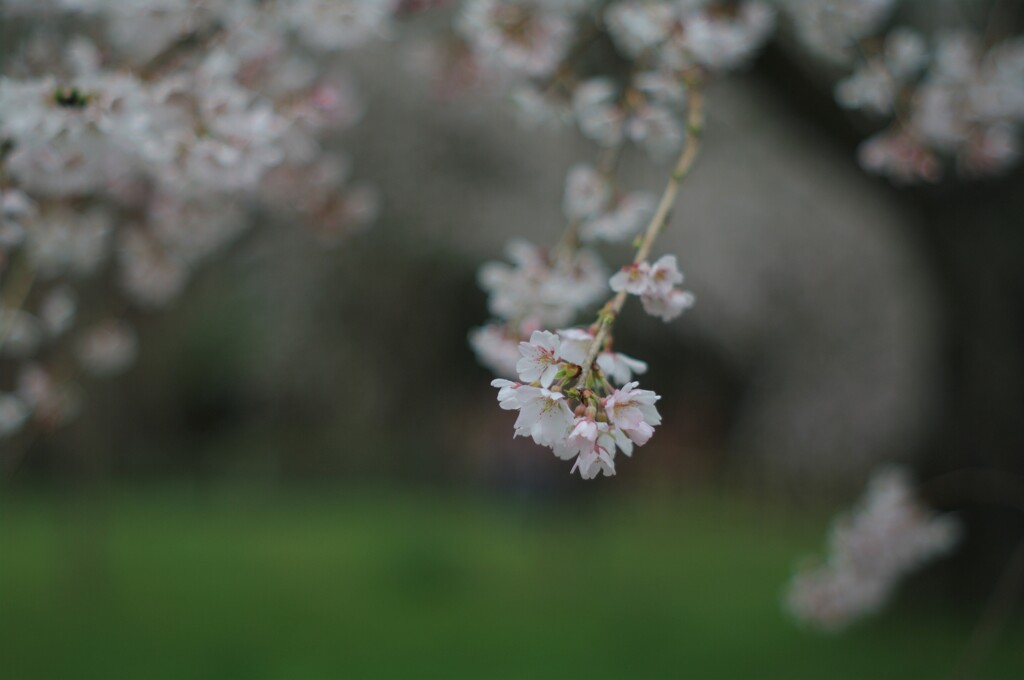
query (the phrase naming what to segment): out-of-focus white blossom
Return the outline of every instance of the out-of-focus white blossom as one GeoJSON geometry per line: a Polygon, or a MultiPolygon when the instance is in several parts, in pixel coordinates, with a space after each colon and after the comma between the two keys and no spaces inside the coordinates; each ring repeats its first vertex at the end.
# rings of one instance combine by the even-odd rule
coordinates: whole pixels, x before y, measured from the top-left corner
{"type": "Polygon", "coordinates": [[[884,51],[884,59],[889,70],[896,79],[905,81],[919,74],[926,67],[930,56],[926,39],[920,33],[909,28],[904,27],[895,29],[886,36],[884,51]]]}
{"type": "Polygon", "coordinates": [[[491,323],[481,327],[473,329],[469,335],[469,342],[476,355],[479,362],[489,369],[496,375],[506,378],[512,378],[517,376],[516,366],[521,356],[518,349],[520,338],[518,334],[511,334],[507,324],[491,323]]]}
{"type": "Polygon", "coordinates": [[[602,146],[613,146],[621,142],[626,115],[617,102],[619,94],[615,84],[608,78],[593,78],[583,83],[576,88],[573,99],[573,110],[576,121],[584,135],[602,146]]]}
{"type": "Polygon", "coordinates": [[[29,406],[15,394],[0,393],[0,441],[17,433],[25,424],[31,414],[29,406]]]}
{"type": "Polygon", "coordinates": [[[35,204],[27,195],[20,191],[12,189],[4,190],[0,189],[0,272],[3,268],[4,256],[9,252],[19,247],[24,242],[26,235],[25,221],[33,217],[37,212],[35,204]]]}
{"type": "Polygon", "coordinates": [[[137,351],[137,339],[131,328],[115,318],[99,324],[89,317],[94,290],[114,281],[133,305],[157,309],[179,298],[195,269],[227,248],[261,213],[300,223],[331,244],[371,222],[378,211],[377,193],[370,187],[351,184],[348,162],[323,144],[328,137],[351,128],[363,115],[363,103],[334,55],[389,33],[394,12],[414,7],[399,0],[135,0],[0,0],[3,17],[49,23],[47,30],[14,39],[0,82],[0,288],[12,308],[0,311],[0,356],[5,358],[2,375],[18,375],[17,397],[40,428],[58,427],[76,414],[80,401],[73,377],[46,365],[70,341],[83,371],[106,376],[128,367],[137,351]],[[79,296],[91,302],[78,309],[79,296]]]}
{"type": "Polygon", "coordinates": [[[630,1],[612,3],[605,13],[608,29],[618,47],[628,56],[635,59],[657,57],[655,64],[677,70],[699,67],[713,71],[733,69],[746,63],[763,43],[774,27],[774,12],[769,5],[761,2],[741,2],[732,13],[717,12],[705,2],[630,1]]]}
{"type": "Polygon", "coordinates": [[[897,84],[887,65],[880,60],[873,60],[865,63],[861,68],[836,86],[836,99],[843,107],[853,109],[863,109],[875,114],[887,114],[892,112],[897,94],[897,84]]]}
{"type": "Polygon", "coordinates": [[[715,71],[734,69],[746,64],[761,47],[773,30],[775,18],[774,12],[767,4],[760,2],[741,2],[734,16],[722,16],[703,10],[696,11],[685,16],[682,23],[682,31],[662,48],[662,57],[666,65],[675,68],[699,66],[715,71]]]}
{"type": "Polygon", "coordinates": [[[63,85],[51,76],[24,82],[0,77],[0,139],[6,138],[14,147],[6,161],[8,170],[26,191],[43,196],[81,195],[102,190],[139,171],[142,165],[153,160],[166,158],[170,151],[169,141],[161,125],[159,104],[143,83],[129,75],[116,74],[84,77],[63,85]]]}
{"type": "Polygon", "coordinates": [[[839,518],[832,528],[829,556],[823,565],[809,567],[795,574],[787,595],[788,608],[799,620],[824,629],[839,629],[882,608],[904,577],[929,562],[947,553],[955,546],[960,534],[960,525],[949,516],[936,516],[916,499],[903,469],[889,468],[876,473],[869,483],[866,495],[855,510],[839,518]]]}
{"type": "Polygon", "coordinates": [[[481,285],[489,294],[489,307],[492,314],[505,320],[519,320],[532,319],[542,325],[562,325],[570,321],[576,312],[600,300],[607,288],[604,268],[595,254],[580,250],[568,264],[551,263],[545,253],[536,247],[523,241],[513,241],[506,250],[512,265],[492,261],[481,268],[479,277],[481,285]]]}
{"type": "Polygon", "coordinates": [[[682,109],[686,99],[684,87],[677,77],[662,71],[649,71],[638,74],[623,93],[610,79],[601,77],[589,79],[576,88],[573,98],[573,112],[581,133],[604,147],[614,147],[626,139],[642,147],[655,159],[664,159],[677,152],[685,139],[686,132],[682,119],[682,109]]]}
{"type": "Polygon", "coordinates": [[[639,0],[612,3],[606,11],[605,18],[610,32],[618,47],[630,57],[637,58],[647,51],[658,46],[668,38],[675,26],[676,18],[676,9],[669,2],[648,2],[639,0]]]}
{"type": "Polygon", "coordinates": [[[790,20],[794,23],[798,36],[807,47],[822,56],[837,60],[849,59],[852,46],[859,40],[875,32],[889,16],[899,0],[785,0],[782,4],[790,20]]]}
{"type": "Polygon", "coordinates": [[[18,359],[25,359],[33,355],[43,338],[43,329],[38,319],[33,315],[21,310],[0,308],[0,356],[6,356],[18,359]]]}
{"type": "Polygon", "coordinates": [[[109,254],[111,236],[114,230],[110,213],[98,208],[83,213],[62,205],[58,205],[26,223],[27,231],[27,257],[40,278],[46,280],[66,275],[79,278],[92,276],[105,262],[109,254]]]}
{"type": "Polygon", "coordinates": [[[41,303],[39,314],[42,323],[47,333],[52,337],[58,337],[64,334],[73,326],[77,310],[77,297],[73,289],[67,285],[61,285],[50,291],[41,303]]]}
{"type": "Polygon", "coordinates": [[[73,420],[78,414],[81,408],[81,397],[74,385],[67,383],[58,383],[47,369],[39,364],[24,364],[18,374],[16,393],[30,408],[34,421],[46,428],[58,428],[73,420]]]}
{"type": "Polygon", "coordinates": [[[398,4],[397,0],[283,0],[278,3],[280,15],[287,19],[301,39],[320,49],[331,50],[360,47],[375,38],[383,37],[389,32],[391,17],[398,4]]]}
{"type": "Polygon", "coordinates": [[[930,150],[908,135],[892,133],[883,133],[870,138],[862,143],[858,152],[859,161],[864,168],[875,173],[889,176],[894,182],[905,184],[921,182],[934,182],[942,176],[942,169],[936,157],[930,150]]]}
{"type": "Polygon", "coordinates": [[[651,194],[640,192],[616,194],[613,190],[608,177],[587,164],[578,164],[571,169],[567,177],[563,210],[568,219],[578,221],[580,237],[586,241],[603,240],[613,242],[621,241],[636,234],[654,213],[656,200],[651,194]]]}
{"type": "MultiPolygon", "coordinates": [[[[990,175],[1003,172],[1018,161],[1020,128],[1024,121],[1024,40],[1016,37],[986,48],[976,35],[963,31],[941,33],[930,40],[909,28],[897,28],[885,36],[880,48],[869,42],[862,46],[863,59],[836,88],[836,98],[842,106],[894,118],[890,127],[863,143],[859,155],[861,165],[869,171],[887,176],[896,184],[938,181],[944,174],[944,164],[951,163],[964,175],[990,175]]],[[[849,6],[876,7],[871,2],[853,3],[849,6]]]]}
{"type": "Polygon", "coordinates": [[[138,350],[138,338],[133,328],[125,322],[113,320],[95,325],[85,330],[77,340],[76,353],[79,363],[86,372],[96,376],[104,377],[118,374],[129,368],[134,361],[138,350]]]}
{"type": "Polygon", "coordinates": [[[574,25],[563,3],[540,0],[468,0],[463,7],[458,22],[458,29],[469,43],[481,62],[507,70],[513,73],[534,77],[547,75],[553,71],[570,46],[574,25]]]}
{"type": "Polygon", "coordinates": [[[176,299],[184,289],[189,277],[189,271],[185,261],[163,250],[152,238],[139,231],[124,231],[119,244],[118,257],[120,268],[120,283],[123,291],[134,301],[143,307],[156,308],[166,306],[176,299]]]}
{"type": "Polygon", "coordinates": [[[576,164],[567,175],[563,208],[565,214],[568,218],[582,220],[596,216],[604,210],[611,196],[611,188],[607,178],[591,166],[584,164],[576,164]]]}
{"type": "Polygon", "coordinates": [[[620,196],[609,210],[583,223],[580,229],[581,237],[587,241],[599,241],[618,242],[635,236],[654,214],[657,201],[653,194],[645,192],[634,192],[620,196]]]}
{"type": "Polygon", "coordinates": [[[571,107],[564,103],[552,100],[531,86],[522,86],[512,92],[511,99],[521,124],[528,129],[547,128],[557,128],[571,122],[572,118],[571,107]]]}

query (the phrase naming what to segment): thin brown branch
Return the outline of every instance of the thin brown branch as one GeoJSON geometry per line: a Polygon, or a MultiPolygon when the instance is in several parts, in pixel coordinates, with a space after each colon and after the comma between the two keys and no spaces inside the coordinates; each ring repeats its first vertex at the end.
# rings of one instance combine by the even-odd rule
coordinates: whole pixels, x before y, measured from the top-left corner
{"type": "MultiPolygon", "coordinates": [[[[700,151],[700,142],[704,119],[703,96],[699,87],[694,85],[690,89],[688,95],[687,124],[687,135],[685,144],[662,195],[656,210],[645,231],[637,249],[633,264],[638,264],[647,259],[657,237],[668,223],[681,184],[692,168],[700,151]]],[[[627,296],[626,291],[620,291],[600,310],[594,339],[589,349],[576,387],[580,390],[585,388],[592,371],[593,364],[609,336],[615,321],[625,303],[627,296]]]]}

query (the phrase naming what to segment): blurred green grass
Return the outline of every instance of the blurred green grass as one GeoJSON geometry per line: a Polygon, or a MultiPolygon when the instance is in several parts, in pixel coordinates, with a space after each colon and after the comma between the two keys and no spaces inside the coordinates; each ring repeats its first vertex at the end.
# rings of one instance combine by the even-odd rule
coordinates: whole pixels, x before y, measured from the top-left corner
{"type": "MultiPolygon", "coordinates": [[[[488,500],[412,491],[271,491],[163,488],[75,500],[49,494],[20,494],[0,500],[0,677],[11,680],[53,678],[678,678],[938,678],[947,676],[974,623],[946,608],[901,607],[837,637],[801,630],[783,615],[779,594],[799,557],[819,549],[828,518],[756,507],[733,498],[704,494],[686,499],[593,498],[566,504],[524,499],[488,500]]],[[[1024,636],[1016,629],[1006,633],[985,667],[985,678],[1024,678],[1024,636]]]]}

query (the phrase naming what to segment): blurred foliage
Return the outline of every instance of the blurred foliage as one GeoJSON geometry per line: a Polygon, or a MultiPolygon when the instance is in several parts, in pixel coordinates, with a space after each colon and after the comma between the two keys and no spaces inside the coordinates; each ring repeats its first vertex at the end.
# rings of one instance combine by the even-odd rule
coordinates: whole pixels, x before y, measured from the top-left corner
{"type": "MultiPolygon", "coordinates": [[[[964,645],[974,619],[919,596],[909,608],[906,597],[885,615],[838,637],[801,630],[785,617],[779,597],[797,555],[818,551],[826,516],[759,507],[739,497],[703,492],[683,499],[622,497],[553,505],[523,496],[486,499],[412,491],[214,487],[160,487],[105,495],[19,493],[0,500],[0,677],[30,680],[54,678],[533,678],[931,678],[947,676],[964,645]]],[[[1019,622],[1004,635],[985,668],[984,678],[1020,678],[1024,672],[1024,626],[1019,622]]]]}

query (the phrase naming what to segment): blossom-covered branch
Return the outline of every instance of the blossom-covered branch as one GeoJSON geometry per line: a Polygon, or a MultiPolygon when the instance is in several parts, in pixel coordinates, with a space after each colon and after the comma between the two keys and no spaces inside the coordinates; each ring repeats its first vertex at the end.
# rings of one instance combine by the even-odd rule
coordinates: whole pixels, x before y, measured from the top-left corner
{"type": "Polygon", "coordinates": [[[600,311],[594,339],[584,361],[577,388],[585,387],[597,357],[609,335],[616,319],[630,293],[646,296],[645,307],[650,311],[656,304],[661,316],[672,318],[676,309],[682,310],[692,304],[692,296],[670,287],[665,292],[659,282],[681,283],[681,278],[674,278],[668,261],[663,259],[661,269],[657,263],[653,268],[646,262],[657,236],[667,224],[680,184],[689,172],[698,155],[703,122],[703,96],[698,87],[690,87],[687,123],[687,141],[660,200],[654,215],[645,230],[632,263],[611,280],[611,287],[617,293],[600,311]]]}
{"type": "Polygon", "coordinates": [[[861,112],[870,120],[888,124],[861,144],[858,161],[866,170],[889,177],[895,184],[934,183],[946,175],[949,164],[962,176],[999,175],[1014,166],[1020,158],[1020,129],[1024,121],[1024,39],[1018,36],[994,36],[963,28],[928,36],[906,25],[884,30],[899,0],[787,0],[784,4],[802,42],[815,55],[849,72],[835,87],[835,98],[842,107],[861,112]]]}
{"type": "Polygon", "coordinates": [[[761,3],[707,3],[615,2],[593,10],[583,3],[470,1],[465,4],[460,24],[475,27],[466,37],[481,63],[494,65],[514,81],[515,98],[530,120],[556,120],[571,116],[585,136],[606,150],[599,168],[577,164],[567,175],[564,210],[569,226],[552,252],[516,242],[508,251],[513,264],[489,263],[481,270],[480,282],[490,295],[489,308],[499,320],[473,332],[470,339],[479,357],[501,377],[494,382],[502,408],[519,411],[514,430],[570,461],[583,478],[615,474],[615,453],[631,455],[634,447],[646,444],[661,421],[655,392],[641,389],[633,377],[647,371],[646,363],[613,350],[611,330],[630,293],[638,296],[648,312],[668,322],[693,304],[693,295],[678,288],[684,279],[672,254],[648,263],[655,239],[667,223],[680,186],[697,158],[704,116],[702,87],[718,73],[745,64],[770,32],[774,13],[761,3]],[[656,159],[678,157],[661,197],[618,189],[612,163],[629,141],[656,159]],[[609,278],[595,253],[586,246],[596,241],[617,242],[635,237],[635,251],[628,265],[609,278]],[[601,60],[601,54],[586,54],[586,46],[607,50],[609,41],[594,40],[594,33],[607,35],[619,59],[629,62],[626,76],[583,70],[578,63],[601,60]],[[566,327],[579,314],[608,294],[614,292],[590,327],[566,327]],[[572,50],[555,49],[553,36],[579,35],[572,50]]]}
{"type": "Polygon", "coordinates": [[[78,412],[77,374],[112,375],[130,366],[139,342],[130,322],[136,311],[160,310],[176,301],[200,267],[221,253],[251,227],[259,210],[302,224],[330,244],[371,222],[376,212],[376,191],[350,182],[351,160],[324,141],[359,122],[364,106],[337,56],[388,33],[394,12],[410,8],[396,0],[143,0],[127,3],[105,0],[0,0],[4,21],[25,28],[13,44],[4,45],[0,97],[0,358],[6,365],[0,386],[0,440],[35,426],[47,430],[65,423],[78,412]]]}

